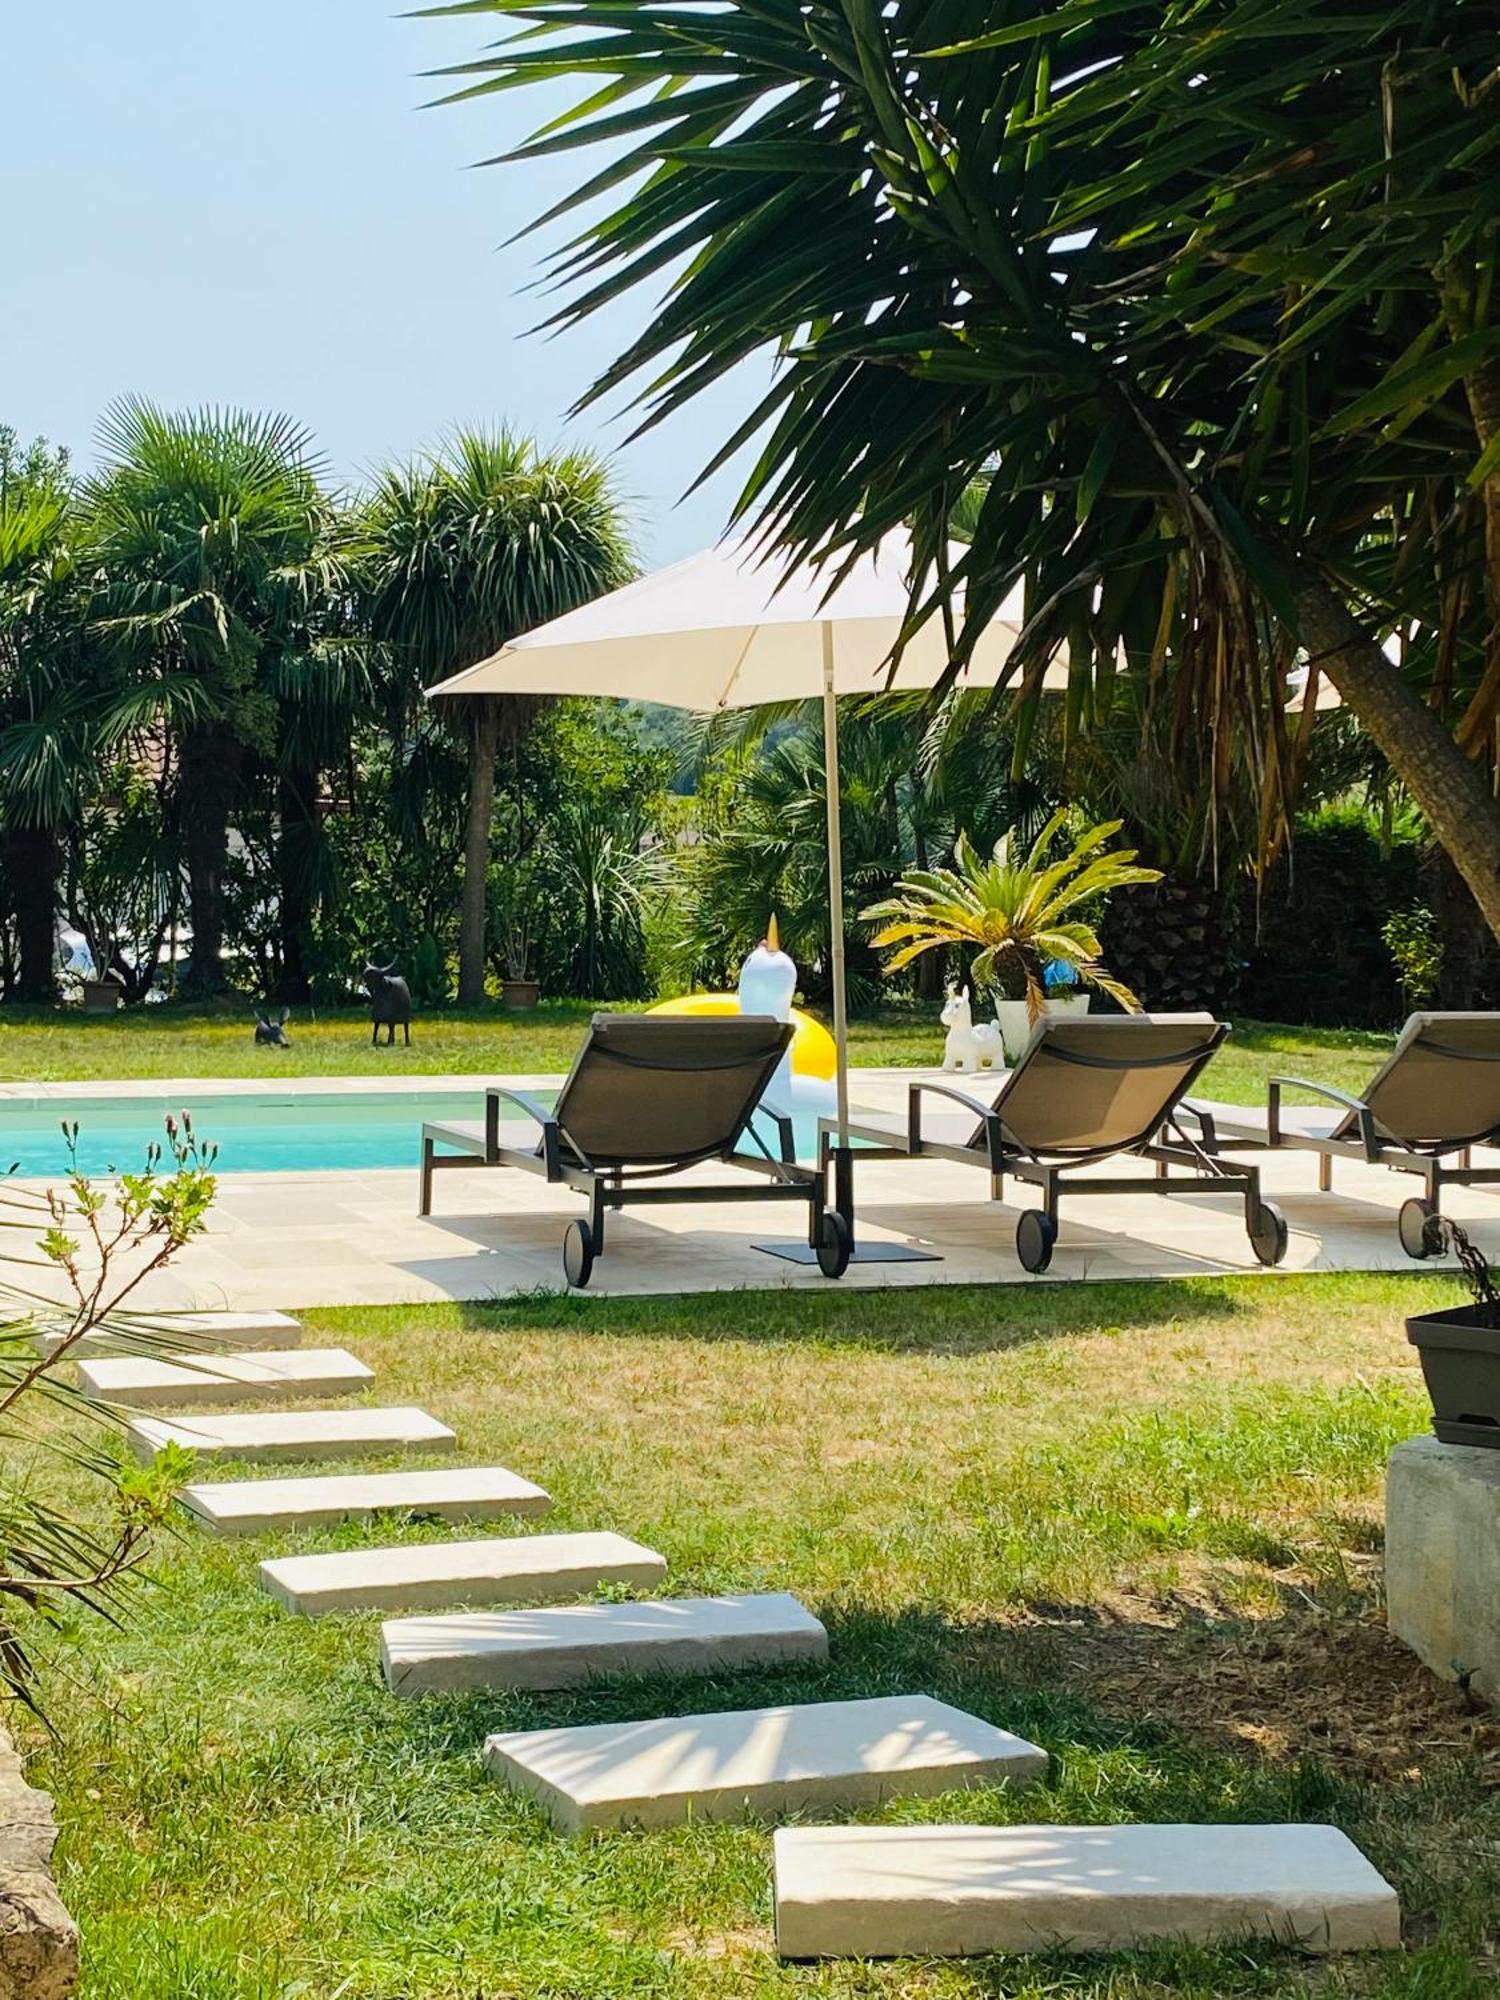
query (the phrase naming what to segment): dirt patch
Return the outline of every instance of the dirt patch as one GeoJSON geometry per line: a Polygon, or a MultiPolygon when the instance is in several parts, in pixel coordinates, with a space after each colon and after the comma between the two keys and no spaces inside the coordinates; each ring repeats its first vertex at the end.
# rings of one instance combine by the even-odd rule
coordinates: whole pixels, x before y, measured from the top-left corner
{"type": "Polygon", "coordinates": [[[1061,1653],[1074,1684],[1103,1711],[1135,1722],[1150,1721],[1279,1761],[1312,1757],[1349,1776],[1386,1783],[1420,1780],[1433,1766],[1461,1758],[1474,1761],[1476,1782],[1500,1790],[1500,1714],[1454,1685],[1439,1680],[1388,1632],[1378,1611],[1325,1612],[1310,1604],[1294,1604],[1275,1617],[1248,1620],[1209,1598],[1183,1592],[1158,1599],[1123,1595],[1061,1616],[1034,1612],[1027,1625],[1061,1653]]]}

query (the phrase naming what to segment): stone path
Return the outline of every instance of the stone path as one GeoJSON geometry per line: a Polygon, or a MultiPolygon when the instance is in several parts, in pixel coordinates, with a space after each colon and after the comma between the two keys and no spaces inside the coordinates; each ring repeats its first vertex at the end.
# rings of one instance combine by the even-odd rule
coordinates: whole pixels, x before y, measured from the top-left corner
{"type": "MultiPolygon", "coordinates": [[[[959,1955],[1044,1949],[1117,1950],[1169,1939],[1207,1942],[1258,1936],[1319,1953],[1399,1944],[1396,1895],[1343,1834],[1328,1826],[924,1826],[782,1827],[773,1838],[778,1949],[784,1957],[959,1955]]],[[[311,1616],[370,1608],[415,1613],[385,1620],[379,1651],[388,1688],[405,1698],[441,1691],[570,1689],[607,1676],[703,1674],[828,1659],[825,1627],[794,1595],[774,1593],[521,1609],[459,1609],[586,1593],[605,1584],[650,1587],[665,1580],[666,1560],[618,1533],[599,1532],[495,1537],[271,1557],[260,1565],[261,1584],[292,1611],[311,1616]]],[[[567,1832],[797,1811],[842,1811],[979,1784],[1032,1782],[1046,1775],[1048,1759],[1039,1747],[922,1694],[496,1734],[483,1747],[489,1773],[535,1800],[567,1832]]],[[[224,1535],[315,1525],[395,1511],[457,1519],[541,1515],[551,1506],[547,1492],[501,1467],[193,1483],[182,1497],[197,1518],[224,1535]]],[[[173,1440],[213,1456],[301,1459],[407,1448],[451,1450],[456,1434],[422,1409],[356,1409],[132,1418],[126,1430],[142,1456],[173,1440]]],[[[237,1394],[275,1382],[282,1394],[314,1382],[320,1368],[352,1366],[317,1388],[362,1386],[371,1372],[341,1350],[294,1349],[282,1354],[80,1362],[90,1393],[182,1394],[194,1384],[237,1394]]]]}
{"type": "Polygon", "coordinates": [[[296,1348],[280,1352],[253,1350],[203,1356],[180,1354],[166,1358],[131,1356],[80,1359],[77,1364],[80,1386],[89,1398],[131,1408],[213,1406],[262,1401],[279,1396],[316,1398],[364,1388],[374,1377],[372,1370],[347,1351],[335,1348],[296,1348]]]}
{"type": "Polygon", "coordinates": [[[593,1605],[533,1611],[475,1613],[387,1621],[381,1633],[381,1655],[388,1686],[404,1698],[430,1692],[504,1688],[548,1690],[577,1686],[606,1675],[708,1674],[774,1664],[819,1663],[827,1658],[829,1640],[822,1624],[792,1595],[772,1594],[593,1605]]]}
{"type": "Polygon", "coordinates": [[[574,1834],[600,1827],[661,1827],[693,1820],[728,1820],[750,1813],[856,1809],[896,1797],[926,1796],[965,1785],[1034,1782],[1045,1776],[1049,1758],[1036,1746],[931,1697],[921,1695],[821,1703],[492,1735],[484,1746],[489,1774],[538,1801],[559,1829],[574,1834]]]}
{"type": "Polygon", "coordinates": [[[538,1535],[402,1546],[273,1559],[260,1564],[260,1582],[291,1611],[312,1616],[341,1611],[380,1609],[395,1612],[587,1595],[604,1584],[650,1588],[664,1581],[668,1565],[658,1553],[613,1532],[538,1535]]]}
{"type": "Polygon", "coordinates": [[[948,1956],[1041,1950],[1113,1951],[1166,1941],[1212,1942],[1258,1937],[1321,1953],[1399,1945],[1399,1912],[1395,1893],[1345,1835],[1330,1826],[869,1826],[781,1829],[773,1837],[777,1947],[786,1958],[948,1956]]]}
{"type": "Polygon", "coordinates": [[[251,1535],[275,1528],[297,1529],[397,1512],[459,1520],[542,1516],[551,1509],[551,1499],[544,1489],[502,1467],[468,1467],[189,1484],[180,1495],[186,1507],[207,1525],[226,1535],[251,1535]]]}
{"type": "Polygon", "coordinates": [[[420,1408],[400,1407],[248,1413],[206,1413],[174,1420],[143,1417],[130,1420],[125,1428],[138,1455],[148,1460],[166,1443],[175,1443],[206,1456],[254,1460],[297,1460],[346,1456],[356,1450],[387,1451],[415,1448],[430,1451],[452,1450],[456,1443],[455,1433],[420,1408]]]}
{"type": "MultiPolygon", "coordinates": [[[[298,1319],[277,1311],[216,1313],[191,1311],[155,1314],[141,1321],[141,1331],[162,1342],[175,1337],[185,1339],[190,1347],[227,1347],[284,1350],[300,1345],[302,1329],[298,1319]]],[[[118,1338],[108,1332],[86,1334],[76,1350],[81,1356],[122,1352],[118,1338]]],[[[36,1334],[35,1343],[41,1354],[51,1355],[64,1337],[51,1330],[36,1334]]],[[[132,1340],[126,1352],[138,1352],[138,1343],[132,1340]]]]}

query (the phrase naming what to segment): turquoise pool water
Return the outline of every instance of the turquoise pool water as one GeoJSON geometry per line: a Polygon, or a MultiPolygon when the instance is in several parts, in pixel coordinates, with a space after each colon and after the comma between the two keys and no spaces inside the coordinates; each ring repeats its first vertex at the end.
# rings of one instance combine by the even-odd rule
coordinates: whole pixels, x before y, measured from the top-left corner
{"type": "MultiPolygon", "coordinates": [[[[64,1118],[79,1123],[78,1162],[86,1173],[101,1176],[142,1166],[149,1144],[162,1141],[166,1116],[190,1109],[197,1134],[218,1146],[217,1171],[239,1173],[417,1168],[422,1123],[427,1120],[479,1120],[484,1109],[473,1091],[417,1094],[198,1096],[186,1104],[164,1098],[89,1098],[0,1101],[0,1168],[37,1178],[61,1175],[68,1167],[68,1152],[60,1127],[64,1118]]],[[[816,1154],[816,1120],[799,1121],[796,1137],[799,1156],[811,1160],[816,1154]]],[[[553,1093],[536,1092],[545,1102],[553,1093]]]]}

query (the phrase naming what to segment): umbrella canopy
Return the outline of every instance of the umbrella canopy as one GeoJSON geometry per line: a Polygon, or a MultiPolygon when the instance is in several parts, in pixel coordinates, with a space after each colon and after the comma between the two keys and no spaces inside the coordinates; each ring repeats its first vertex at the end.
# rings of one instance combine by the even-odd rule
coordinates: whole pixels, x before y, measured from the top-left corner
{"type": "MultiPolygon", "coordinates": [[[[810,567],[781,570],[742,540],[732,539],[608,594],[511,641],[493,655],[429,689],[430,696],[533,694],[590,696],[653,702],[706,712],[815,698],[823,699],[829,863],[832,992],[840,1141],[847,1143],[848,1071],[836,696],[934,687],[950,663],[943,619],[934,616],[908,641],[893,679],[888,668],[909,610],[910,536],[898,529],[856,562],[837,584],[810,567]]],[[[967,685],[994,685],[1021,629],[1019,591],[1013,619],[1003,615],[987,626],[964,677],[967,685]]]]}
{"type": "MultiPolygon", "coordinates": [[[[933,687],[949,661],[942,617],[934,616],[909,640],[893,680],[887,668],[907,615],[911,546],[905,531],[895,531],[836,585],[805,566],[786,574],[742,540],[732,540],[636,581],[519,637],[490,657],[431,688],[432,695],[511,693],[591,695],[661,703],[704,712],[806,699],[826,693],[825,643],[831,632],[833,689],[836,696],[933,687]]],[[[1020,590],[982,637],[963,684],[994,686],[1022,627],[1020,590]]]]}

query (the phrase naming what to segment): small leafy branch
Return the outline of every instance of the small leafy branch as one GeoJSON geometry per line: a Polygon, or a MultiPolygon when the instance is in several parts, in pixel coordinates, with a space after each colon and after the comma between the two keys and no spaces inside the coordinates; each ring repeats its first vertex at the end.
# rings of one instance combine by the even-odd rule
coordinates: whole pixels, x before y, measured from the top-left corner
{"type": "Polygon", "coordinates": [[[1429,1218],[1423,1231],[1428,1255],[1440,1255],[1444,1248],[1450,1249],[1457,1260],[1481,1319],[1489,1324],[1500,1327],[1500,1292],[1487,1259],[1460,1224],[1441,1214],[1429,1218]]]}
{"type": "Polygon", "coordinates": [[[0,1260],[13,1267],[49,1266],[65,1280],[62,1303],[9,1278],[0,1278],[0,1440],[32,1447],[33,1462],[46,1457],[97,1476],[109,1488],[109,1518],[102,1527],[71,1517],[0,1469],[0,1689],[38,1712],[38,1662],[23,1633],[22,1616],[58,1635],[76,1606],[115,1619],[120,1597],[192,1464],[192,1454],[172,1445],[144,1467],[127,1462],[115,1438],[80,1440],[69,1421],[80,1416],[107,1427],[118,1420],[61,1379],[60,1370],[90,1335],[105,1331],[120,1350],[149,1351],[161,1341],[128,1307],[135,1293],[204,1229],[215,1191],[214,1148],[198,1141],[188,1114],[166,1122],[166,1144],[149,1147],[144,1171],[122,1174],[111,1189],[100,1189],[79,1168],[77,1122],[62,1124],[70,1163],[63,1185],[38,1191],[9,1181],[0,1197],[0,1227],[27,1233],[40,1257],[0,1251],[0,1260]]]}

